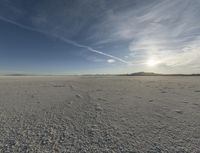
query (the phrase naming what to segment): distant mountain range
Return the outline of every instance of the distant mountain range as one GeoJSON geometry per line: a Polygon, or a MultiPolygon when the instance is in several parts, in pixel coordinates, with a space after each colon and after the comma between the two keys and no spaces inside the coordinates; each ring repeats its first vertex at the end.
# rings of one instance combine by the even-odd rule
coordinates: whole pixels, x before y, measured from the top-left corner
{"type": "Polygon", "coordinates": [[[200,76],[200,74],[162,74],[150,72],[135,72],[137,73],[123,74],[120,76],[200,76]]]}
{"type": "MultiPolygon", "coordinates": [[[[200,76],[200,74],[164,74],[149,72],[135,72],[137,73],[123,74],[119,74],[117,75],[119,76],[200,76]]],[[[4,75],[0,75],[1,76],[55,76],[53,75],[45,75],[29,74],[2,74],[4,75]]],[[[110,75],[108,76],[116,75],[118,74],[86,74],[88,75],[82,75],[85,76],[101,76],[110,75]]],[[[64,75],[54,75],[57,76],[66,76],[64,75]]]]}

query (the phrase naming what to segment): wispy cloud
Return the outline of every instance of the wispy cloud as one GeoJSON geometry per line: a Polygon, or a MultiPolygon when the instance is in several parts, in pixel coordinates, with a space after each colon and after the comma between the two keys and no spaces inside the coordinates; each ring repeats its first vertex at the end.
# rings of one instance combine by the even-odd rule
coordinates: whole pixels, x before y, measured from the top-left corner
{"type": "Polygon", "coordinates": [[[60,37],[59,38],[67,43],[74,45],[74,46],[86,49],[91,52],[95,53],[108,57],[116,60],[126,64],[131,64],[131,63],[120,58],[106,53],[92,48],[92,47],[85,45],[80,44],[74,41],[67,39],[63,37],[58,36],[60,37]]]}
{"type": "Polygon", "coordinates": [[[170,67],[187,66],[195,65],[200,64],[199,60],[196,59],[200,58],[199,50],[200,48],[200,20],[197,19],[200,14],[200,2],[197,0],[177,0],[173,1],[169,0],[164,1],[158,1],[149,5],[143,5],[142,7],[131,10],[125,11],[117,15],[113,14],[109,16],[107,20],[107,24],[110,23],[114,27],[111,31],[109,40],[113,38],[113,40],[124,41],[130,41],[129,47],[130,53],[128,54],[132,56],[132,61],[136,61],[140,62],[144,64],[148,58],[155,57],[162,61],[160,64],[165,65],[170,67]]]}
{"type": "Polygon", "coordinates": [[[126,64],[130,64],[130,62],[124,60],[116,56],[109,54],[106,53],[95,49],[89,46],[80,44],[75,41],[68,39],[62,36],[60,36],[56,34],[48,32],[38,29],[33,28],[19,23],[12,20],[10,20],[0,16],[0,20],[2,20],[10,23],[20,27],[24,29],[25,29],[37,32],[43,33],[43,34],[58,38],[59,39],[63,41],[68,44],[70,44],[77,47],[82,48],[94,53],[110,58],[111,58],[126,64]]]}
{"type": "Polygon", "coordinates": [[[110,63],[114,63],[117,62],[113,59],[108,59],[107,62],[110,63]]]}

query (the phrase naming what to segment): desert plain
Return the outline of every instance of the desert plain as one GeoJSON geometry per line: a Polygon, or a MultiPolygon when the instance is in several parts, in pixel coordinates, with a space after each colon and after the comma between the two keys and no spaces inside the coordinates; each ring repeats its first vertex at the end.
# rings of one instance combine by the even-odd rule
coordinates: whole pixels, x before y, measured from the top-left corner
{"type": "Polygon", "coordinates": [[[0,79],[0,152],[5,153],[80,153],[200,153],[200,77],[158,76],[133,76],[135,77],[127,76],[2,76],[0,79]]]}

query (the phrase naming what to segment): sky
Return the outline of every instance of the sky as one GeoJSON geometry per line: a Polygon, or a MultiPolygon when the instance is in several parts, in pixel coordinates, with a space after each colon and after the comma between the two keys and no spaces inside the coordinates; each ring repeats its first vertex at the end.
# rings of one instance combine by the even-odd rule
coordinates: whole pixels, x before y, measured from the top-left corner
{"type": "Polygon", "coordinates": [[[0,0],[0,74],[20,73],[29,74],[107,74],[130,73],[143,71],[161,73],[200,73],[200,22],[199,18],[200,14],[200,0],[56,0],[0,0]]]}

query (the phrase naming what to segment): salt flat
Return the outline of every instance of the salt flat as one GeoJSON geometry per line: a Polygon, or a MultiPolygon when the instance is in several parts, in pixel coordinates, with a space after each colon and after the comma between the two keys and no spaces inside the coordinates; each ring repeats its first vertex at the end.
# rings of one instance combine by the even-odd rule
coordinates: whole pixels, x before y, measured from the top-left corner
{"type": "Polygon", "coordinates": [[[105,76],[66,76],[27,77],[0,77],[0,152],[4,153],[17,152],[23,153],[24,152],[82,152],[93,153],[97,152],[102,153],[141,153],[145,152],[152,153],[162,152],[171,153],[182,153],[186,152],[191,153],[200,153],[200,77],[139,77],[105,76]]]}

